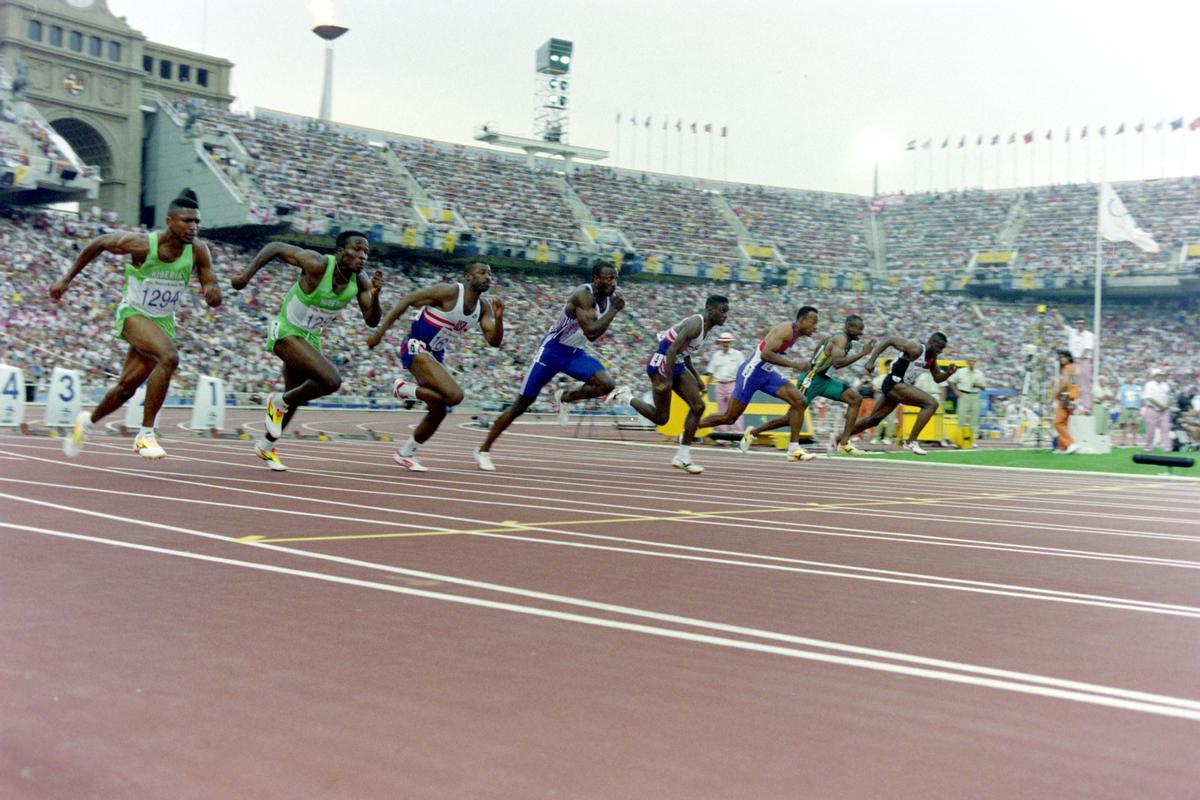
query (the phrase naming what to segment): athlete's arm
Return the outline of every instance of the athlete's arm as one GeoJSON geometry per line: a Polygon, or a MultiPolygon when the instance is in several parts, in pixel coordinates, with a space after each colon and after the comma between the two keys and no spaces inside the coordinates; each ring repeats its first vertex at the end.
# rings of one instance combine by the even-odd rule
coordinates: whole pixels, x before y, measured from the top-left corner
{"type": "Polygon", "coordinates": [[[791,323],[781,323],[772,327],[764,338],[760,356],[762,360],[768,363],[800,371],[806,371],[811,368],[811,361],[797,361],[782,355],[777,351],[791,338],[792,332],[791,323]]]}
{"type": "Polygon", "coordinates": [[[503,338],[503,314],[505,307],[503,300],[496,295],[490,299],[481,296],[478,301],[481,305],[480,312],[480,326],[485,339],[490,346],[497,348],[501,346],[503,338]]]}
{"type": "Polygon", "coordinates": [[[921,351],[920,346],[914,342],[897,337],[885,337],[882,341],[878,342],[871,351],[865,368],[868,374],[874,373],[878,357],[888,348],[894,348],[900,351],[910,358],[915,358],[919,356],[921,351]]]}
{"type": "MultiPolygon", "coordinates": [[[[270,242],[260,250],[249,266],[231,278],[231,286],[235,291],[239,291],[246,286],[254,275],[271,261],[277,259],[302,270],[306,276],[314,277],[318,282],[323,275],[326,265],[325,257],[314,251],[281,242],[270,242]]],[[[314,286],[305,291],[311,291],[314,286]]]]}
{"type": "Polygon", "coordinates": [[[210,253],[206,243],[197,241],[193,247],[194,267],[203,290],[206,302],[209,307],[216,307],[220,306],[222,299],[218,283],[213,271],[210,253]]]}
{"type": "Polygon", "coordinates": [[[360,270],[357,276],[357,283],[358,291],[357,298],[364,320],[368,326],[373,327],[379,323],[382,312],[379,299],[379,295],[383,281],[383,276],[381,270],[375,270],[369,282],[360,270]]]}
{"type": "Polygon", "coordinates": [[[680,352],[685,349],[686,345],[695,339],[700,333],[702,322],[699,318],[690,318],[680,325],[676,332],[676,338],[665,353],[661,371],[670,379],[673,375],[673,369],[680,352]]]}
{"type": "Polygon", "coordinates": [[[694,366],[690,355],[685,355],[684,360],[685,368],[692,373],[703,391],[705,385],[703,379],[694,366]]]}
{"type": "Polygon", "coordinates": [[[876,344],[874,339],[866,341],[859,350],[854,355],[849,355],[846,351],[845,345],[840,345],[840,356],[835,349],[834,356],[834,368],[839,369],[850,365],[861,359],[870,353],[876,344]]]}
{"type": "Polygon", "coordinates": [[[386,333],[409,308],[417,308],[436,304],[444,306],[447,301],[453,302],[452,298],[457,298],[457,285],[443,283],[418,289],[400,298],[387,313],[379,327],[368,336],[367,343],[370,348],[376,347],[382,340],[386,333]]]}
{"type": "Polygon", "coordinates": [[[604,315],[597,316],[591,301],[592,295],[581,288],[568,301],[567,312],[576,318],[586,338],[590,341],[595,341],[605,333],[618,312],[624,308],[625,300],[619,292],[614,292],[610,299],[610,307],[604,315]]]}
{"type": "Polygon", "coordinates": [[[130,255],[139,260],[144,260],[149,252],[149,237],[145,234],[126,232],[101,235],[89,242],[80,252],[67,274],[51,285],[49,292],[51,299],[57,302],[65,293],[72,280],[92,261],[104,251],[118,255],[130,255]]]}
{"type": "Polygon", "coordinates": [[[930,372],[935,383],[943,383],[952,375],[957,371],[957,365],[952,364],[944,368],[935,363],[931,368],[930,372]]]}

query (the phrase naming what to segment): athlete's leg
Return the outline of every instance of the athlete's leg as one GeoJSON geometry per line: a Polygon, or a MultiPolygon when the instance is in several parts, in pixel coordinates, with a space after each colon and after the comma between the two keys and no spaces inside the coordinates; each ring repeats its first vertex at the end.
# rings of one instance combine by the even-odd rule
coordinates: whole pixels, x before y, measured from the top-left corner
{"type": "Polygon", "coordinates": [[[526,412],[533,402],[533,398],[521,395],[502,412],[491,425],[488,433],[483,443],[479,448],[479,452],[485,453],[489,452],[493,443],[517,418],[526,412]]]}
{"type": "Polygon", "coordinates": [[[841,448],[849,444],[854,433],[858,417],[859,408],[863,399],[859,393],[850,388],[846,388],[838,399],[847,406],[843,431],[838,443],[841,448]]]}
{"type": "Polygon", "coordinates": [[[692,443],[701,418],[705,409],[702,387],[693,374],[686,369],[674,382],[674,390],[688,406],[688,412],[684,422],[681,444],[687,446],[692,443]]]}
{"type": "Polygon", "coordinates": [[[630,404],[641,415],[656,425],[665,425],[669,420],[672,389],[670,381],[657,371],[650,376],[653,398],[653,406],[639,398],[633,398],[630,404]]]}
{"type": "Polygon", "coordinates": [[[790,444],[797,444],[802,429],[804,413],[807,407],[807,401],[803,393],[792,383],[785,383],[775,392],[775,396],[785,401],[790,406],[787,417],[790,427],[790,444]]]}
{"type": "Polygon", "coordinates": [[[133,396],[140,385],[144,382],[154,369],[157,362],[153,359],[140,353],[131,345],[117,383],[105,395],[90,416],[91,422],[95,423],[119,408],[133,396]]]}
{"type": "Polygon", "coordinates": [[[609,373],[603,369],[591,375],[584,384],[575,389],[564,392],[561,398],[562,403],[570,403],[607,395],[614,391],[615,385],[609,373]]]}
{"type": "Polygon", "coordinates": [[[852,433],[858,433],[881,424],[897,407],[897,401],[885,395],[882,400],[877,400],[871,414],[858,420],[854,425],[852,433]]]}
{"type": "Polygon", "coordinates": [[[417,444],[422,444],[434,434],[447,413],[448,408],[460,404],[463,400],[463,391],[437,359],[426,351],[415,355],[409,370],[418,381],[417,398],[425,402],[428,408],[427,412],[414,431],[413,438],[417,444]]]}
{"type": "MultiPolygon", "coordinates": [[[[139,315],[134,315],[124,321],[122,335],[139,354],[153,363],[153,367],[146,381],[146,391],[142,424],[144,428],[152,428],[165,399],[171,378],[179,363],[178,350],[168,334],[150,319],[139,315]]],[[[135,384],[130,394],[137,389],[135,384]]]]}
{"type": "Polygon", "coordinates": [[[732,424],[742,416],[748,404],[737,397],[731,397],[728,405],[725,411],[709,415],[699,420],[696,428],[706,428],[732,424]]]}
{"type": "Polygon", "coordinates": [[[275,342],[273,351],[293,372],[304,378],[299,384],[286,389],[281,400],[290,410],[320,397],[335,393],[341,387],[341,378],[336,368],[322,353],[300,336],[288,336],[275,342]]]}
{"type": "Polygon", "coordinates": [[[922,430],[935,413],[938,405],[937,400],[925,392],[910,384],[904,383],[899,383],[890,391],[890,398],[894,398],[904,405],[920,407],[919,412],[908,437],[910,443],[918,442],[922,430]]]}

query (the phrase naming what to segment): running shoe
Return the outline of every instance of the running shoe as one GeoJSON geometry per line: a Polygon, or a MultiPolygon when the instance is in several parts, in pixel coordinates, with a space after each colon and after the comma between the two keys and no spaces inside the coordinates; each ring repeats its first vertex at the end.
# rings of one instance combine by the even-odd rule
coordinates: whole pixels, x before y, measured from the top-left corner
{"type": "Polygon", "coordinates": [[[1066,454],[1074,454],[1080,450],[1080,445],[1076,443],[1070,444],[1065,451],[1066,454]]]}
{"type": "Polygon", "coordinates": [[[704,468],[678,456],[675,456],[671,463],[674,468],[682,470],[690,474],[700,474],[704,472],[704,468]]]}
{"type": "Polygon", "coordinates": [[[404,457],[399,450],[394,455],[393,460],[398,464],[404,467],[410,471],[421,472],[428,471],[428,468],[423,465],[413,457],[404,457]]]}
{"type": "Polygon", "coordinates": [[[256,453],[259,458],[267,463],[270,470],[280,472],[287,471],[287,467],[281,462],[276,452],[276,448],[265,449],[256,444],[256,453]]]}
{"type": "Polygon", "coordinates": [[[915,455],[923,456],[927,454],[927,451],[920,447],[919,443],[915,441],[910,441],[904,446],[915,455]]]}
{"type": "Polygon", "coordinates": [[[864,455],[866,451],[864,451],[858,448],[852,443],[847,444],[839,447],[837,452],[843,454],[854,456],[864,455]]]}
{"type": "Polygon", "coordinates": [[[81,451],[88,432],[86,427],[89,421],[89,414],[86,412],[80,412],[77,416],[71,432],[63,441],[63,449],[65,456],[73,458],[78,456],[81,451]]]}
{"type": "Polygon", "coordinates": [[[609,401],[612,405],[619,406],[630,406],[633,398],[633,393],[631,387],[627,386],[622,386],[615,389],[613,393],[609,396],[609,401]]]}
{"type": "Polygon", "coordinates": [[[563,402],[563,397],[565,393],[565,389],[560,388],[554,392],[554,398],[558,406],[558,425],[565,426],[569,424],[569,404],[563,402]]]}
{"type": "Polygon", "coordinates": [[[838,449],[837,439],[837,435],[831,432],[829,440],[826,446],[827,453],[832,454],[836,453],[838,449]]]}
{"type": "Polygon", "coordinates": [[[151,460],[157,460],[165,457],[166,453],[158,444],[154,432],[144,436],[139,436],[135,441],[133,448],[135,453],[143,458],[151,460]]]}
{"type": "Polygon", "coordinates": [[[475,459],[479,468],[484,471],[495,471],[495,467],[490,457],[490,453],[476,449],[474,452],[475,459]]]}
{"type": "Polygon", "coordinates": [[[798,449],[789,452],[787,455],[788,460],[794,462],[808,462],[816,459],[818,455],[806,451],[802,449],[798,449]]]}
{"type": "Polygon", "coordinates": [[[738,442],[738,449],[743,453],[747,453],[750,451],[754,437],[751,431],[747,430],[738,442]]]}
{"type": "Polygon", "coordinates": [[[403,378],[399,378],[394,382],[393,395],[397,400],[412,400],[416,399],[416,393],[418,385],[410,382],[406,382],[403,378]]]}
{"type": "Polygon", "coordinates": [[[268,434],[276,439],[282,436],[282,424],[287,411],[280,394],[276,392],[271,394],[268,399],[265,412],[265,427],[268,434]]]}

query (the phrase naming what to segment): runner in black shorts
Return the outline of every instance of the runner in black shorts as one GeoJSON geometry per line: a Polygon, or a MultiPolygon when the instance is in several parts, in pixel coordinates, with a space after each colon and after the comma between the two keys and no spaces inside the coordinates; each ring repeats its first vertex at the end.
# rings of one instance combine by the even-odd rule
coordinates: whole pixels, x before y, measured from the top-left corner
{"type": "Polygon", "coordinates": [[[871,415],[857,422],[852,431],[852,435],[875,426],[881,422],[900,404],[919,407],[919,412],[908,438],[907,448],[916,455],[925,455],[926,451],[918,445],[920,433],[936,411],[938,401],[912,384],[919,369],[928,369],[936,383],[943,383],[958,369],[954,364],[944,368],[937,365],[937,359],[949,342],[942,332],[934,332],[923,347],[916,342],[895,337],[886,338],[872,349],[866,368],[868,374],[873,373],[877,358],[885,349],[892,348],[900,351],[883,382],[880,396],[871,415]]]}

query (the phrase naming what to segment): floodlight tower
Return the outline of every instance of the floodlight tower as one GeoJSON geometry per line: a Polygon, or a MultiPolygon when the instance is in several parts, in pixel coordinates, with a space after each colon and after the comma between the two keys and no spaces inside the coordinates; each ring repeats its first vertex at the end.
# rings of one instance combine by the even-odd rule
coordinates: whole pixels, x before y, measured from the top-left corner
{"type": "Polygon", "coordinates": [[[319,117],[320,120],[327,121],[331,119],[333,63],[333,41],[348,32],[349,28],[332,24],[319,24],[311,30],[326,42],[324,74],[319,117]]]}
{"type": "Polygon", "coordinates": [[[567,139],[569,73],[574,44],[565,40],[552,38],[538,48],[536,56],[534,130],[535,137],[547,142],[565,143],[567,139]]]}

